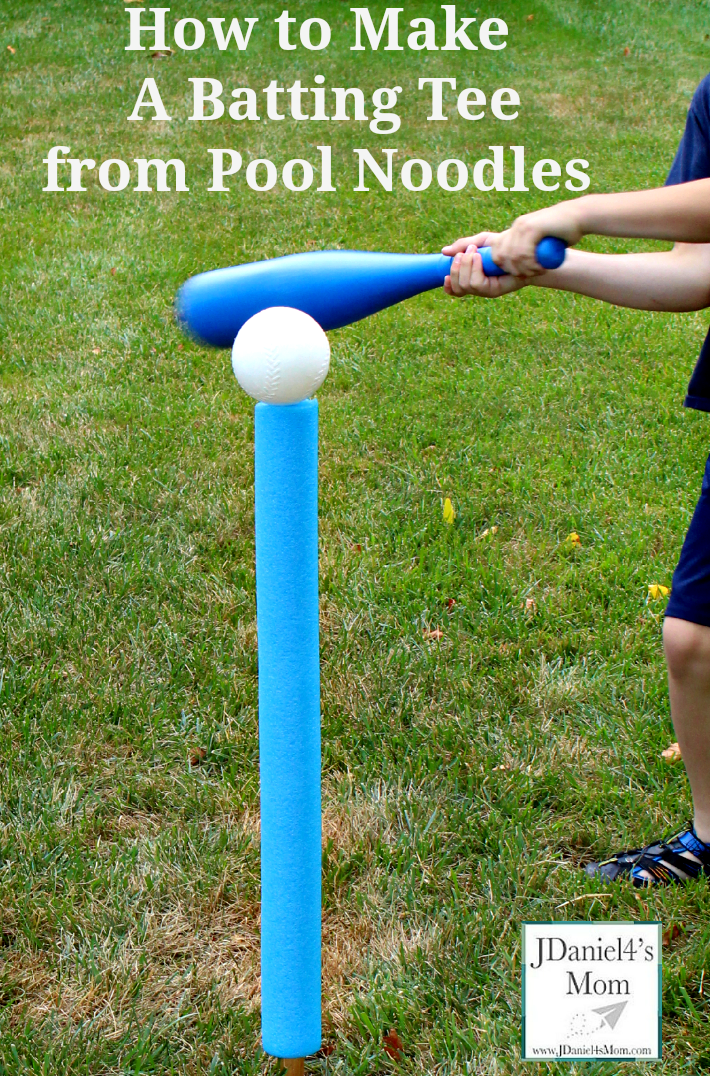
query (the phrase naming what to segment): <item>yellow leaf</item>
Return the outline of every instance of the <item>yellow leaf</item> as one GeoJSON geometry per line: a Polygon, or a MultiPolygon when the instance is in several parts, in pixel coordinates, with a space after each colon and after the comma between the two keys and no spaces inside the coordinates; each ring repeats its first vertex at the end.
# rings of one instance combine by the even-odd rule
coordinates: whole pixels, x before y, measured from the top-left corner
{"type": "Polygon", "coordinates": [[[662,757],[671,763],[679,760],[682,758],[682,754],[680,746],[678,742],[675,742],[670,744],[668,748],[662,751],[662,757]]]}
{"type": "Polygon", "coordinates": [[[648,584],[648,598],[656,600],[668,596],[670,592],[669,588],[660,584],[648,584]]]}
{"type": "Polygon", "coordinates": [[[449,525],[453,525],[455,518],[455,511],[451,499],[447,497],[444,502],[443,509],[443,518],[445,523],[449,525]]]}
{"type": "Polygon", "coordinates": [[[581,546],[581,541],[580,537],[577,532],[573,531],[566,537],[565,541],[571,545],[577,546],[581,546]]]}

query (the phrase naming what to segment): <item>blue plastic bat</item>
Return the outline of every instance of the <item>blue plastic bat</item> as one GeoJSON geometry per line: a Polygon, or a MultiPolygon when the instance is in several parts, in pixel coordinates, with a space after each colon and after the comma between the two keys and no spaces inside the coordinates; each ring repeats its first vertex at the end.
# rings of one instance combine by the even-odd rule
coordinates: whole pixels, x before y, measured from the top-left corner
{"type": "MultiPolygon", "coordinates": [[[[450,271],[452,258],[440,254],[416,255],[355,251],[332,250],[297,254],[205,272],[189,279],[179,291],[176,303],[178,319],[185,331],[202,343],[217,347],[230,347],[243,324],[256,313],[271,306],[289,306],[308,313],[327,331],[350,324],[425,291],[441,287],[450,271]]],[[[537,245],[536,258],[544,269],[557,269],[565,259],[566,243],[548,236],[537,245]]],[[[492,259],[489,246],[479,249],[486,276],[506,275],[492,259]]]]}

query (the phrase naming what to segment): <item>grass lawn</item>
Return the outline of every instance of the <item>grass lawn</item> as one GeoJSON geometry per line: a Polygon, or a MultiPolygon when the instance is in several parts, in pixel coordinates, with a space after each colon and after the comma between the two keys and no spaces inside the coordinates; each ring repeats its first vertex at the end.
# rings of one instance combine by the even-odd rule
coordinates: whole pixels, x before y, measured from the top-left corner
{"type": "MultiPolygon", "coordinates": [[[[329,18],[335,41],[325,53],[281,52],[259,37],[245,54],[205,49],[164,58],[125,52],[127,17],[119,0],[3,0],[0,16],[0,244],[0,1075],[241,1074],[276,1072],[259,1048],[258,973],[259,893],[257,675],[253,554],[253,408],[232,379],[227,352],[209,352],[182,339],[170,315],[176,287],[193,271],[300,250],[341,247],[427,252],[479,227],[498,226],[555,195],[493,192],[354,192],[353,147],[398,147],[400,158],[487,157],[489,144],[524,144],[530,159],[587,157],[595,191],[662,183],[680,136],[692,90],[709,67],[708,5],[697,0],[508,0],[479,13],[507,18],[511,41],[504,53],[350,53],[348,4],[291,0],[291,16],[329,18]],[[228,89],[321,74],[328,85],[403,86],[402,130],[380,137],[361,124],[187,123],[189,76],[219,77],[228,89]],[[190,194],[106,194],[90,174],[86,193],[42,194],[47,149],[65,143],[76,157],[183,157],[190,194]],[[319,144],[333,144],[339,193],[251,192],[239,176],[228,195],[209,194],[209,147],[232,146],[250,158],[311,157],[319,144]],[[428,123],[416,87],[422,74],[456,76],[462,86],[516,86],[523,100],[518,121],[428,123]],[[156,77],[172,122],[126,123],[144,76],[156,77]]],[[[529,289],[504,301],[456,303],[432,293],[331,335],[334,363],[320,397],[324,839],[324,1025],[329,1054],[311,1062],[312,1073],[520,1074],[520,921],[527,919],[661,919],[674,937],[664,949],[664,1059],[653,1071],[676,1075],[710,1066],[707,989],[710,894],[705,884],[643,895],[586,881],[579,864],[679,827],[691,810],[684,770],[660,758],[672,736],[661,651],[662,600],[648,599],[648,583],[669,584],[707,456],[709,418],[680,406],[708,317],[619,311],[580,298],[529,289]],[[407,1050],[398,1066],[383,1049],[382,1034],[395,1027],[407,1050]],[[441,518],[445,496],[456,506],[453,527],[441,518]]],[[[169,17],[253,15],[269,23],[282,5],[175,0],[169,17]]],[[[439,4],[416,0],[405,15],[440,17],[439,4]]],[[[592,1066],[549,1063],[539,1071],[578,1075],[592,1066]]],[[[594,249],[631,250],[631,244],[598,242],[594,249]]]]}

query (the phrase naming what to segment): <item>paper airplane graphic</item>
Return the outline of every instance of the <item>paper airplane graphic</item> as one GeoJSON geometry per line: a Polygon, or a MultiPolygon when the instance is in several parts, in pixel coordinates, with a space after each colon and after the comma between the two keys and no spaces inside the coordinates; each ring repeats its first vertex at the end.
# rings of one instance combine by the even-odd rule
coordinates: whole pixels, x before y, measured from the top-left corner
{"type": "Polygon", "coordinates": [[[594,1009],[593,1011],[602,1017],[602,1025],[606,1024],[610,1029],[614,1029],[620,1018],[628,1002],[622,1002],[594,1009]]]}

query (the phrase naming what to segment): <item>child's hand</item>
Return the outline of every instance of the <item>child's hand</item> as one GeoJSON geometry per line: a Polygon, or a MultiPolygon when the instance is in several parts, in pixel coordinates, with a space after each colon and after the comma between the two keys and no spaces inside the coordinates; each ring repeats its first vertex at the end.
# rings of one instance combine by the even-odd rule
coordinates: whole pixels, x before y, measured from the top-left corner
{"type": "Polygon", "coordinates": [[[443,249],[443,254],[454,257],[450,275],[445,278],[444,289],[447,294],[453,297],[463,297],[467,295],[475,295],[480,297],[495,298],[519,290],[527,282],[512,276],[488,277],[483,273],[481,256],[476,252],[479,246],[491,245],[491,241],[498,236],[494,233],[480,233],[475,236],[461,239],[443,249]]]}
{"type": "Polygon", "coordinates": [[[490,235],[491,254],[494,261],[509,273],[527,279],[546,271],[536,261],[536,246],[544,237],[551,236],[564,240],[568,245],[575,245],[585,233],[581,220],[580,205],[583,199],[569,201],[521,216],[514,222],[511,228],[497,235],[490,235]]]}
{"type": "Polygon", "coordinates": [[[472,236],[462,238],[444,247],[442,251],[443,254],[452,257],[459,253],[465,253],[468,248],[472,246],[479,247],[490,245],[493,240],[497,239],[499,233],[486,232],[482,232],[472,236]]]}

